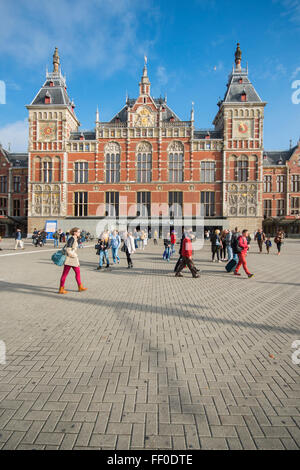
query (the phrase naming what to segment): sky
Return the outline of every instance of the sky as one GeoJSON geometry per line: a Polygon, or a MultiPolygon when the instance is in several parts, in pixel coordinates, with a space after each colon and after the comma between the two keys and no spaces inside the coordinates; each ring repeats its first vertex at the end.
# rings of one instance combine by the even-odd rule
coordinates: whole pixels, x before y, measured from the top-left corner
{"type": "Polygon", "coordinates": [[[148,71],[152,97],[167,96],[167,104],[183,120],[190,120],[191,102],[195,103],[195,128],[212,128],[218,100],[224,97],[228,75],[232,68],[236,43],[240,42],[243,68],[248,61],[249,77],[262,100],[266,101],[264,129],[264,145],[267,150],[288,149],[291,141],[294,146],[300,138],[300,0],[189,0],[50,0],[0,0],[0,144],[16,152],[27,151],[28,113],[25,106],[30,103],[44,82],[46,67],[51,71],[54,48],[58,46],[62,72],[66,77],[69,96],[74,99],[76,114],[81,123],[81,129],[94,129],[95,109],[99,107],[100,121],[108,121],[125,105],[126,93],[132,98],[137,97],[145,54],[148,59],[148,71]]]}

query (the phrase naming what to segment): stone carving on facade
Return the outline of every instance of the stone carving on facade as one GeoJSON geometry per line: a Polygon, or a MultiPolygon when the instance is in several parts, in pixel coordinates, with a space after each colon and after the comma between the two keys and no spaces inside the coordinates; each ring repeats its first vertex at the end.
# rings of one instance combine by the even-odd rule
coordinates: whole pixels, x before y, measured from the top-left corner
{"type": "Polygon", "coordinates": [[[53,185],[52,187],[49,185],[45,185],[44,187],[40,185],[35,185],[35,191],[33,194],[33,212],[32,210],[33,215],[42,215],[46,216],[55,215],[60,215],[61,210],[60,203],[60,189],[59,185],[53,185]]]}
{"type": "Polygon", "coordinates": [[[117,154],[115,153],[120,153],[120,147],[118,143],[114,142],[110,142],[105,145],[104,153],[112,153],[117,154]]]}
{"type": "Polygon", "coordinates": [[[170,143],[168,147],[168,152],[183,152],[184,150],[184,146],[182,142],[178,141],[174,141],[170,143]]]}
{"type": "Polygon", "coordinates": [[[227,202],[227,211],[228,215],[235,216],[255,216],[257,213],[257,185],[253,184],[254,183],[248,184],[243,183],[241,184],[229,184],[228,187],[227,202]]]}
{"type": "Polygon", "coordinates": [[[138,152],[150,152],[152,151],[152,147],[150,143],[148,142],[142,142],[138,144],[136,150],[138,152]]]}

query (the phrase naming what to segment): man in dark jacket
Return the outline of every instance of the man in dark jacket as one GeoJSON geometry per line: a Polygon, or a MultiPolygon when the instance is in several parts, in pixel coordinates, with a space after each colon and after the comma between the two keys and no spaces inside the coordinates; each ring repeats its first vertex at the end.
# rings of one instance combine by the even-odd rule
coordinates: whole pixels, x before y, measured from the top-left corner
{"type": "Polygon", "coordinates": [[[200,274],[197,274],[197,270],[193,262],[192,257],[192,241],[193,235],[191,231],[187,231],[189,232],[185,232],[184,237],[182,241],[181,254],[181,258],[178,265],[175,276],[178,277],[183,277],[181,273],[181,272],[185,266],[188,266],[192,274],[193,278],[198,278],[200,274]]]}
{"type": "Polygon", "coordinates": [[[109,266],[109,259],[108,255],[109,243],[109,238],[105,238],[102,236],[98,241],[97,245],[95,247],[97,251],[97,253],[95,253],[100,255],[99,260],[99,265],[97,268],[97,270],[101,270],[103,265],[103,259],[105,258],[107,264],[106,267],[107,269],[109,266]]]}
{"type": "Polygon", "coordinates": [[[258,229],[258,230],[255,235],[255,238],[254,238],[257,242],[259,248],[259,252],[262,253],[263,242],[265,241],[265,235],[262,229],[258,229]]]}

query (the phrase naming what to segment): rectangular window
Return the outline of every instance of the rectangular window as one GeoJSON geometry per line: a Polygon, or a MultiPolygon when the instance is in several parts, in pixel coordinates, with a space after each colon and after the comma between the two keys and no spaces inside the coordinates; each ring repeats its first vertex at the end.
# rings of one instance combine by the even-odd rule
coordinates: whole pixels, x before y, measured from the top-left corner
{"type": "Polygon", "coordinates": [[[116,183],[120,182],[120,155],[119,153],[113,154],[115,153],[108,154],[110,153],[106,154],[106,183],[116,183]]]}
{"type": "Polygon", "coordinates": [[[281,193],[285,191],[285,177],[284,175],[281,175],[277,176],[277,192],[280,192],[281,193]]]}
{"type": "Polygon", "coordinates": [[[13,181],[13,191],[16,193],[20,193],[21,191],[21,180],[20,176],[14,176],[13,181]]]}
{"type": "Polygon", "coordinates": [[[43,182],[47,183],[51,183],[52,181],[52,162],[48,161],[44,161],[43,164],[43,182]]]}
{"type": "Polygon", "coordinates": [[[151,215],[151,193],[148,191],[144,192],[137,192],[137,216],[148,217],[152,216],[151,215]]]}
{"type": "Polygon", "coordinates": [[[283,216],[285,213],[285,200],[283,199],[277,199],[277,216],[283,216]]]}
{"type": "Polygon", "coordinates": [[[74,195],[74,216],[77,217],[84,217],[88,215],[88,193],[86,192],[75,192],[74,195]]]}
{"type": "Polygon", "coordinates": [[[27,216],[28,216],[28,200],[25,200],[24,203],[24,215],[27,216]]]}
{"type": "Polygon", "coordinates": [[[210,217],[215,216],[215,193],[211,191],[207,191],[205,192],[201,192],[201,215],[205,217],[210,217]]]}
{"type": "Polygon", "coordinates": [[[215,181],[215,162],[203,161],[201,163],[201,177],[200,181],[206,183],[211,183],[215,181]]]}
{"type": "Polygon", "coordinates": [[[170,153],[169,156],[169,182],[183,182],[184,173],[183,170],[183,153],[170,153]]]}
{"type": "Polygon", "coordinates": [[[273,191],[272,190],[272,176],[270,175],[265,175],[264,178],[264,191],[265,193],[273,191]]]}
{"type": "Polygon", "coordinates": [[[16,199],[14,199],[13,202],[13,216],[15,216],[19,217],[20,215],[20,200],[16,199]]]}
{"type": "Polygon", "coordinates": [[[24,181],[25,179],[25,193],[29,192],[28,191],[28,177],[25,177],[24,181]]]}
{"type": "Polygon", "coordinates": [[[292,197],[291,200],[291,214],[294,215],[298,215],[300,212],[300,206],[299,201],[300,203],[300,198],[298,197],[292,197]]]}
{"type": "Polygon", "coordinates": [[[248,161],[246,160],[238,160],[237,163],[237,178],[238,182],[247,182],[248,180],[248,161]]]}
{"type": "Polygon", "coordinates": [[[183,197],[183,193],[181,192],[176,191],[174,192],[169,192],[169,213],[171,218],[176,217],[181,217],[182,215],[183,197]]]}
{"type": "Polygon", "coordinates": [[[142,183],[147,183],[151,182],[152,157],[152,153],[138,153],[137,158],[137,182],[142,183]]]}
{"type": "Polygon", "coordinates": [[[266,217],[267,218],[272,216],[272,200],[270,199],[265,199],[264,202],[264,217],[266,217]]]}
{"type": "Polygon", "coordinates": [[[0,215],[2,215],[6,216],[7,214],[7,198],[0,198],[0,215]]]}
{"type": "Polygon", "coordinates": [[[75,162],[75,183],[87,183],[88,181],[88,163],[86,162],[75,162]]]}
{"type": "Polygon", "coordinates": [[[1,176],[0,179],[0,192],[3,193],[7,193],[7,176],[1,176]]]}
{"type": "Polygon", "coordinates": [[[107,216],[114,217],[118,217],[119,215],[119,192],[106,192],[106,211],[105,215],[107,216]]]}
{"type": "Polygon", "coordinates": [[[300,175],[292,175],[291,178],[291,192],[300,192],[300,175]]]}

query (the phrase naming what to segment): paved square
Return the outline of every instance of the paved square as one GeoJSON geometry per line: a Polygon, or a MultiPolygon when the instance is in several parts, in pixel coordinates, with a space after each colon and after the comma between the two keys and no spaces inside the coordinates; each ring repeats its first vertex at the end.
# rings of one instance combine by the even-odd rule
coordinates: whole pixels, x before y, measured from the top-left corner
{"type": "Polygon", "coordinates": [[[56,294],[62,269],[50,262],[52,245],[38,250],[27,244],[25,252],[0,251],[0,340],[5,342],[7,350],[6,365],[0,365],[0,449],[300,449],[300,366],[292,363],[292,342],[300,339],[300,293],[299,268],[300,240],[286,240],[281,257],[276,256],[274,246],[270,255],[260,253],[253,242],[248,259],[249,270],[256,273],[254,278],[237,278],[225,272],[224,265],[210,262],[210,245],[195,254],[196,264],[202,271],[200,279],[192,279],[190,273],[185,271],[184,278],[174,278],[173,270],[175,259],[168,263],[162,260],[162,246],[154,247],[151,241],[144,252],[140,251],[133,256],[134,270],[128,270],[124,253],[120,264],[108,270],[96,271],[97,258],[93,247],[79,250],[83,283],[89,290],[78,294],[72,271],[67,280],[66,287],[69,293],[63,296],[56,294]]]}

